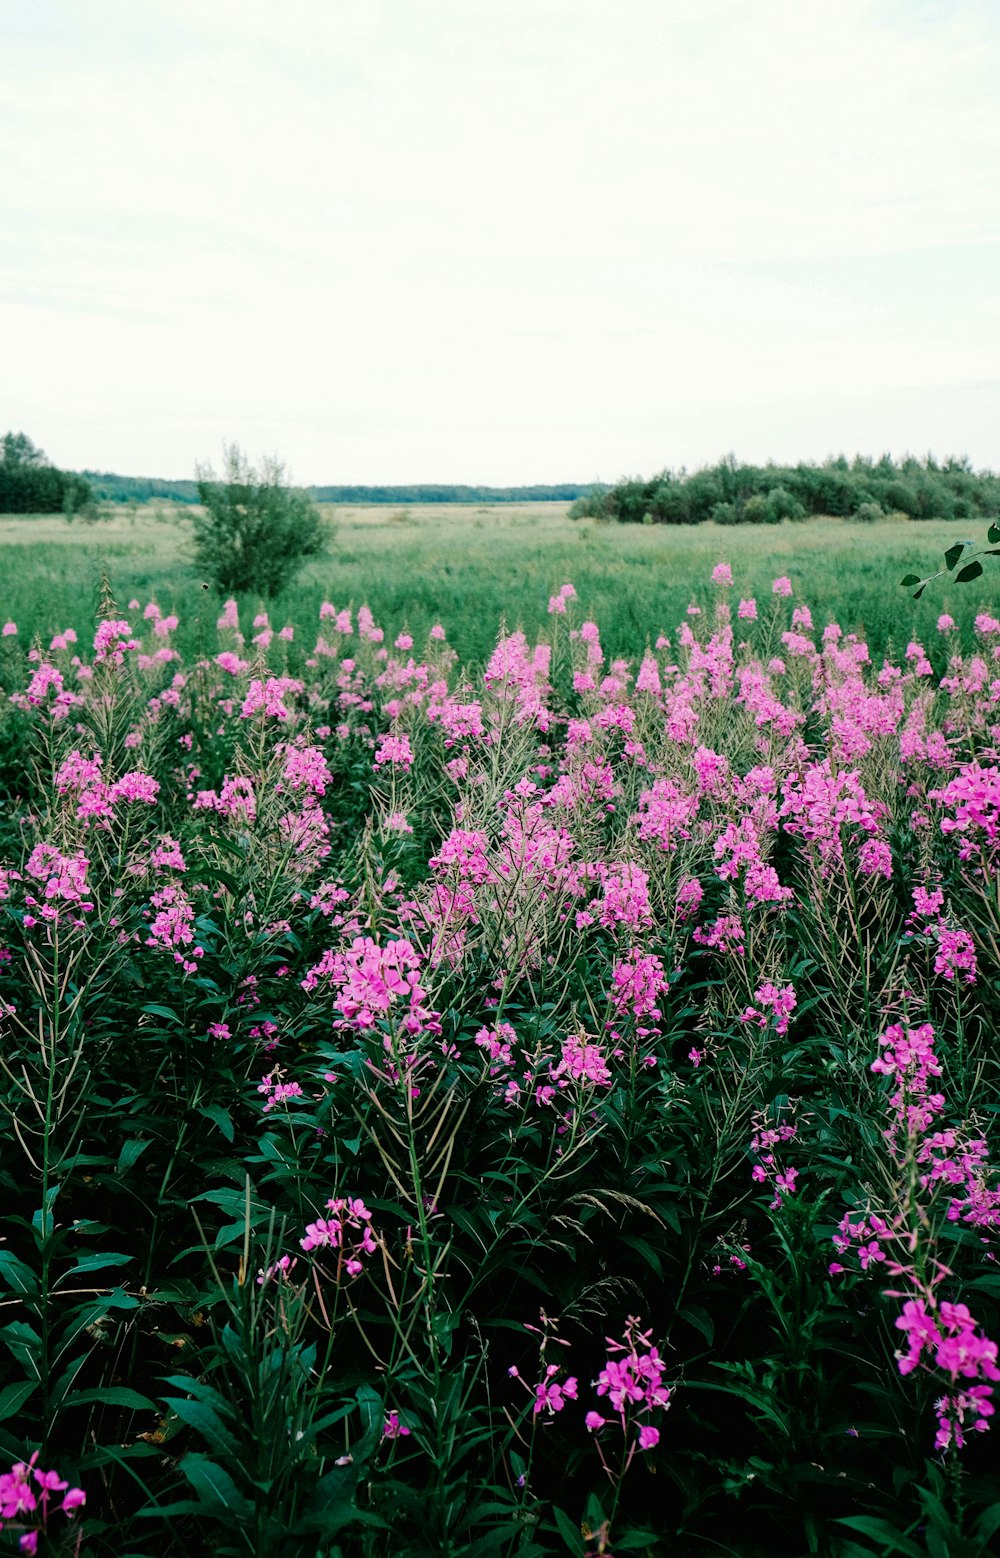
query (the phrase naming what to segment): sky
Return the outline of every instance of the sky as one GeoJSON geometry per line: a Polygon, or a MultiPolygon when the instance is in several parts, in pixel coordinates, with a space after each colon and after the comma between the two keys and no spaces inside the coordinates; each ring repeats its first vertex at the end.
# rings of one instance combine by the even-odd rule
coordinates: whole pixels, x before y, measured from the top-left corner
{"type": "Polygon", "coordinates": [[[996,0],[445,0],[6,0],[0,6],[0,429],[23,430],[64,467],[187,478],[234,440],[252,455],[277,454],[300,483],[585,483],[709,463],[730,451],[747,461],[821,459],[835,453],[967,455],[977,467],[1000,467],[1000,10],[996,0]]]}

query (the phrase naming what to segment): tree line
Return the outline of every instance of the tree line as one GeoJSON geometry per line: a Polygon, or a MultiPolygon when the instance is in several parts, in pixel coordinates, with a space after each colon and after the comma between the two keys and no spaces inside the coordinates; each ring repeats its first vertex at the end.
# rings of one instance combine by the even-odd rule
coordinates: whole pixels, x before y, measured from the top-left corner
{"type": "Polygon", "coordinates": [[[73,516],[92,498],[91,488],[85,477],[76,473],[63,471],[50,464],[44,452],[23,433],[7,432],[0,441],[0,513],[18,514],[63,512],[73,516]]]}
{"type": "MultiPolygon", "coordinates": [[[[314,485],[303,489],[314,502],[338,504],[372,504],[489,503],[556,501],[570,502],[595,490],[586,484],[535,485],[498,487],[424,483],[400,485],[314,485]]],[[[87,471],[85,475],[98,500],[116,502],[140,502],[158,499],[191,504],[199,502],[198,483],[194,481],[125,476],[87,471]]]]}
{"type": "Polygon", "coordinates": [[[730,454],[715,465],[690,472],[665,470],[648,479],[629,478],[603,490],[593,490],[572,505],[572,518],[595,517],[625,523],[663,524],[736,523],[776,523],[822,515],[873,521],[888,513],[901,513],[912,519],[991,519],[1000,515],[1000,476],[990,471],[974,471],[967,458],[932,459],[855,456],[850,462],[843,455],[820,464],[801,462],[793,466],[743,464],[730,454]]]}

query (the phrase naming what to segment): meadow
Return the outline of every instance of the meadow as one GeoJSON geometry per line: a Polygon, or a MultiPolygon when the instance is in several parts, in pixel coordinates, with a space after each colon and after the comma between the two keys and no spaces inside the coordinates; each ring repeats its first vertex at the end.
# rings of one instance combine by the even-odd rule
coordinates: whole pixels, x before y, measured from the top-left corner
{"type": "Polygon", "coordinates": [[[997,1016],[1000,1005],[1000,629],[993,576],[912,602],[894,584],[955,540],[955,525],[822,523],[684,531],[574,523],[552,509],[449,510],[340,510],[335,548],[274,603],[213,599],[182,558],[183,521],[126,512],[91,528],[43,519],[0,524],[5,596],[0,625],[0,1181],[5,1205],[0,1261],[0,1550],[121,1558],[190,1554],[307,1558],[602,1558],[670,1555],[987,1558],[1000,1534],[993,1421],[1000,1329],[997,1016]]]}
{"type": "MultiPolygon", "coordinates": [[[[627,526],[567,518],[568,503],[339,508],[326,510],[335,529],[329,555],[310,563],[271,612],[293,622],[311,619],[329,593],[345,604],[367,603],[381,622],[421,637],[446,611],[450,638],[465,664],[483,666],[492,651],[500,619],[532,633],[544,627],[548,594],[567,578],[575,581],[597,620],[611,655],[635,655],[674,626],[720,556],[730,559],[750,593],[765,591],[775,574],[787,573],[820,613],[836,616],[846,629],[863,633],[875,653],[904,649],[909,638],[925,629],[929,606],[911,601],[895,584],[906,571],[932,567],[955,538],[980,536],[975,521],[884,521],[869,526],[836,519],[772,526],[627,526]]],[[[104,574],[121,601],[155,590],[164,610],[179,613],[184,652],[201,654],[213,641],[217,601],[197,599],[201,583],[192,563],[184,507],[156,504],[103,506],[108,518],[96,524],[67,524],[61,516],[0,517],[0,558],[4,563],[4,611],[28,634],[50,635],[66,625],[82,631],[97,609],[104,574]]],[[[938,588],[934,603],[960,620],[964,649],[971,648],[971,605],[1000,608],[1000,572],[992,571],[968,591],[938,588]]]]}

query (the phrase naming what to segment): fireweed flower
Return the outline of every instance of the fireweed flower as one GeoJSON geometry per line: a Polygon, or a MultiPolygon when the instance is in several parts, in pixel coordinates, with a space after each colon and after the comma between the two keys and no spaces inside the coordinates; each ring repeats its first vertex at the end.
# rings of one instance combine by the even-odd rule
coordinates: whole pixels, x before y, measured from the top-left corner
{"type": "Polygon", "coordinates": [[[24,1529],[17,1546],[22,1553],[33,1554],[38,1551],[39,1535],[50,1535],[49,1523],[54,1514],[61,1513],[70,1518],[86,1504],[86,1495],[82,1489],[72,1487],[54,1471],[45,1471],[37,1466],[38,1452],[34,1452],[28,1462],[13,1463],[9,1471],[0,1473],[0,1527],[6,1522],[17,1522],[17,1528],[24,1529]]]}
{"type": "Polygon", "coordinates": [[[776,1034],[783,1036],[787,1033],[788,1025],[797,1002],[796,993],[792,985],[780,987],[766,981],[755,991],[754,998],[759,1006],[747,1006],[739,1018],[743,1022],[754,1022],[763,1029],[772,1023],[776,1034]]]}
{"type": "Polygon", "coordinates": [[[95,663],[110,663],[116,666],[122,666],[126,653],[140,649],[139,641],[132,636],[132,628],[126,620],[104,621],[98,627],[94,640],[95,663]]]}
{"type": "Polygon", "coordinates": [[[337,1252],[338,1272],[342,1265],[348,1276],[354,1278],[362,1273],[364,1259],[377,1251],[378,1246],[370,1225],[371,1213],[360,1198],[332,1198],[326,1202],[326,1209],[331,1215],[306,1226],[305,1236],[300,1240],[300,1247],[309,1254],[317,1250],[333,1250],[337,1252]]]}
{"type": "Polygon", "coordinates": [[[597,1396],[605,1398],[615,1417],[606,1418],[596,1411],[588,1412],[585,1419],[587,1430],[595,1434],[617,1420],[631,1452],[655,1448],[659,1441],[659,1432],[648,1419],[654,1411],[669,1408],[673,1392],[663,1383],[667,1365],[652,1341],[650,1331],[642,1332],[638,1317],[629,1317],[622,1341],[607,1337],[608,1358],[595,1383],[597,1396]]]}
{"type": "Polygon", "coordinates": [[[796,1182],[800,1171],[792,1167],[781,1167],[774,1149],[779,1146],[785,1146],[797,1137],[797,1124],[791,1119],[772,1123],[769,1111],[758,1111],[753,1118],[753,1131],[750,1141],[750,1149],[757,1159],[750,1172],[753,1182],[768,1186],[775,1193],[770,1205],[771,1211],[780,1208],[784,1196],[796,1194],[796,1182]]]}
{"type": "MultiPolygon", "coordinates": [[[[862,1270],[877,1269],[880,1262],[909,1286],[891,1295],[905,1300],[895,1326],[905,1334],[907,1346],[896,1353],[900,1374],[907,1375],[919,1368],[945,1376],[948,1390],[935,1404],[938,1423],[934,1446],[942,1451],[963,1449],[969,1432],[985,1432],[993,1412],[993,1382],[1000,1380],[997,1344],[983,1333],[966,1305],[941,1299],[937,1291],[948,1271],[937,1261],[937,1271],[928,1281],[918,1278],[912,1254],[928,1237],[928,1207],[939,1186],[966,1192],[949,1201],[947,1219],[984,1227],[1000,1219],[1000,1190],[986,1187],[986,1143],[977,1141],[963,1142],[956,1131],[939,1127],[946,1102],[937,1085],[943,1070],[934,1049],[934,1028],[928,1023],[912,1027],[900,1022],[889,1026],[879,1040],[880,1052],[871,1065],[872,1073],[890,1078],[890,1122],[883,1135],[902,1187],[916,1179],[916,1191],[922,1202],[901,1189],[899,1205],[893,1217],[866,1212],[861,1217],[845,1214],[833,1243],[840,1254],[855,1250],[862,1270]],[[889,1259],[898,1249],[902,1260],[889,1259]]],[[[937,894],[922,892],[920,902],[938,907],[937,894]]]]}
{"type": "Polygon", "coordinates": [[[385,733],[379,736],[373,765],[376,769],[386,764],[397,765],[408,771],[415,760],[409,738],[405,733],[396,735],[385,733]]]}
{"type": "Polygon", "coordinates": [[[365,1029],[374,1027],[379,1019],[398,1012],[397,1002],[403,1002],[401,1025],[407,1032],[440,1031],[436,1017],[424,1005],[427,993],[420,983],[421,958],[410,942],[403,938],[391,940],[383,948],[368,936],[357,936],[345,952],[328,951],[301,983],[308,993],[316,989],[321,979],[328,979],[335,993],[334,1006],[344,1025],[365,1029]]]}
{"type": "Polygon", "coordinates": [[[718,562],[712,570],[711,578],[713,583],[723,587],[730,587],[733,583],[733,577],[730,564],[726,562],[718,562]]]}

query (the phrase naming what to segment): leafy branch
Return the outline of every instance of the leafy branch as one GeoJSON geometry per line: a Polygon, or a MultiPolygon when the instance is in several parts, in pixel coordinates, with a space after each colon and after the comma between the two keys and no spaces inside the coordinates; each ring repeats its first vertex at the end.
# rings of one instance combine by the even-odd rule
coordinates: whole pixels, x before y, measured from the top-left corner
{"type": "Polygon", "coordinates": [[[962,584],[970,582],[983,574],[983,566],[979,558],[991,555],[1000,555],[1000,526],[991,522],[987,534],[987,540],[992,544],[969,558],[969,550],[976,544],[971,539],[955,543],[944,552],[945,567],[923,578],[911,572],[901,579],[900,586],[909,589],[915,587],[912,598],[918,601],[929,583],[947,574],[954,574],[953,582],[962,584]]]}

